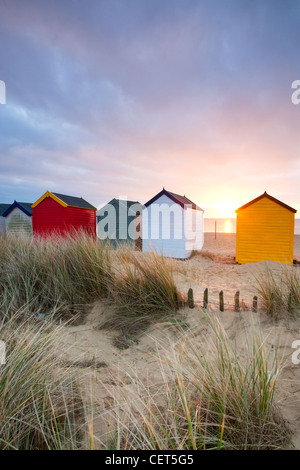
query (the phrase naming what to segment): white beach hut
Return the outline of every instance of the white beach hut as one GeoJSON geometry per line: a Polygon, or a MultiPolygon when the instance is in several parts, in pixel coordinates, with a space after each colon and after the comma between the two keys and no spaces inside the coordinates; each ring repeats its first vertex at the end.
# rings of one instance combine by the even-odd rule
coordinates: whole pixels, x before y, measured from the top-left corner
{"type": "Polygon", "coordinates": [[[182,196],[163,189],[163,190],[146,203],[142,215],[142,248],[143,252],[147,252],[154,251],[166,257],[171,257],[181,259],[185,259],[189,257],[193,250],[202,250],[204,240],[203,225],[203,210],[184,195],[182,196]]]}
{"type": "Polygon", "coordinates": [[[10,207],[10,204],[0,204],[0,235],[5,235],[6,233],[6,227],[5,218],[3,215],[6,210],[10,207]]]}
{"type": "Polygon", "coordinates": [[[14,201],[14,203],[10,205],[3,214],[3,216],[5,219],[6,230],[6,234],[23,234],[32,235],[32,212],[31,203],[27,203],[14,201]]]}

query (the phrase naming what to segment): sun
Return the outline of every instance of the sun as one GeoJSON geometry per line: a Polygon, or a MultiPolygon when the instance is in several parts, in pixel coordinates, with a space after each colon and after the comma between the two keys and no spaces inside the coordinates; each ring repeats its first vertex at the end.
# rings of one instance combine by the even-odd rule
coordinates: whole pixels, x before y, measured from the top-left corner
{"type": "Polygon", "coordinates": [[[220,201],[216,203],[215,207],[216,207],[218,213],[218,217],[227,218],[234,218],[235,216],[235,210],[237,207],[236,202],[232,201],[228,201],[224,200],[225,201],[220,201]]]}
{"type": "Polygon", "coordinates": [[[236,199],[230,195],[222,197],[221,193],[211,195],[211,203],[205,205],[205,209],[209,215],[206,215],[206,217],[213,218],[232,219],[236,217],[235,211],[239,206],[236,199]]]}
{"type": "Polygon", "coordinates": [[[224,232],[227,233],[231,233],[232,231],[232,224],[230,220],[226,220],[224,228],[224,232]]]}

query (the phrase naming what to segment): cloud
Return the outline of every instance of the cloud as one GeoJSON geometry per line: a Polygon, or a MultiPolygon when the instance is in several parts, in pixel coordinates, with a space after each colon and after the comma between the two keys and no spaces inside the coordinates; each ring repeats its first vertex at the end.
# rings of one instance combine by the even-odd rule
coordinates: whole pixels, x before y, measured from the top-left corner
{"type": "Polygon", "coordinates": [[[36,200],[46,189],[83,196],[97,206],[121,194],[145,202],[164,186],[172,191],[186,194],[200,204],[208,207],[223,198],[236,199],[237,207],[267,190],[291,205],[300,204],[300,194],[297,183],[299,164],[298,153],[300,108],[291,103],[291,82],[298,78],[297,45],[300,36],[299,27],[300,7],[292,2],[245,1],[230,0],[225,3],[214,0],[203,2],[169,0],[129,0],[125,2],[115,0],[59,1],[30,0],[26,2],[11,0],[1,5],[0,26],[0,49],[1,77],[7,85],[7,105],[0,106],[0,144],[1,166],[0,184],[2,202],[24,198],[23,193],[36,200]]]}

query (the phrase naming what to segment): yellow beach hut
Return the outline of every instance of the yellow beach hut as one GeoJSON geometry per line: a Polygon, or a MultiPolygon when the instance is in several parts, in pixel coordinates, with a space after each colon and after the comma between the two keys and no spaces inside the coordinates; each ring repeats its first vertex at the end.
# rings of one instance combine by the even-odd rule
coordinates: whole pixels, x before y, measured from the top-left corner
{"type": "Polygon", "coordinates": [[[294,222],[296,210],[280,201],[265,192],[260,196],[244,205],[236,210],[236,262],[242,264],[252,262],[259,262],[265,260],[269,260],[289,264],[293,264],[294,234],[294,222]]]}

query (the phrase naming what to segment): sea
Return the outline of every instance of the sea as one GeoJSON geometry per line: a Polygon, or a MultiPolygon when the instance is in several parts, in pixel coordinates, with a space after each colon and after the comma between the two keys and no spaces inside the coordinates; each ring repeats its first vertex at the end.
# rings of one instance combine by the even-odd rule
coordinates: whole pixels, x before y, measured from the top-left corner
{"type": "MultiPolygon", "coordinates": [[[[236,233],[236,219],[234,218],[204,218],[204,232],[215,232],[215,230],[219,233],[236,233]]],[[[300,217],[298,220],[296,217],[295,222],[295,227],[294,234],[296,235],[300,235],[300,217]]]]}

